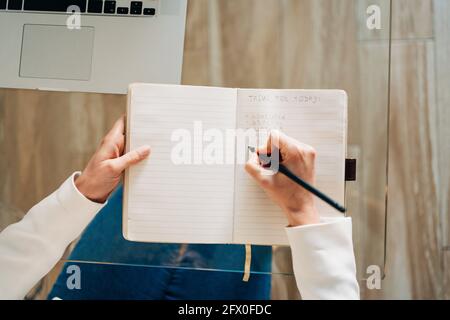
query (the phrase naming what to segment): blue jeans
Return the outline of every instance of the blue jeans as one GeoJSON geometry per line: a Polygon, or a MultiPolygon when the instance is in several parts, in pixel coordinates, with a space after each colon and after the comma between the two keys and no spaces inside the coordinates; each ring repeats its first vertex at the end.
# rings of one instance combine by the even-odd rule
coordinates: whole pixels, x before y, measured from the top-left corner
{"type": "Polygon", "coordinates": [[[68,260],[84,262],[66,262],[48,298],[58,297],[62,299],[262,299],[270,299],[272,248],[265,246],[252,246],[252,257],[251,270],[257,273],[252,273],[248,282],[242,282],[245,254],[245,248],[241,245],[188,245],[127,242],[122,235],[122,186],[111,195],[107,205],[99,213],[83,234],[70,256],[68,260]],[[81,288],[68,289],[67,280],[71,281],[71,274],[65,271],[71,265],[77,265],[81,272],[81,288]]]}

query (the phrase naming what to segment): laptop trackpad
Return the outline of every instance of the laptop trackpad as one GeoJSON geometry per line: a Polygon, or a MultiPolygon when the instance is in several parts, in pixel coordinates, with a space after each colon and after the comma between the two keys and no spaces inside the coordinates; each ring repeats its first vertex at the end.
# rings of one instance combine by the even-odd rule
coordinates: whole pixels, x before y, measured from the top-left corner
{"type": "Polygon", "coordinates": [[[91,75],[91,70],[94,35],[94,27],[83,27],[79,29],[70,30],[65,26],[41,25],[24,25],[20,70],[20,77],[41,78],[71,80],[89,80],[91,75]]]}

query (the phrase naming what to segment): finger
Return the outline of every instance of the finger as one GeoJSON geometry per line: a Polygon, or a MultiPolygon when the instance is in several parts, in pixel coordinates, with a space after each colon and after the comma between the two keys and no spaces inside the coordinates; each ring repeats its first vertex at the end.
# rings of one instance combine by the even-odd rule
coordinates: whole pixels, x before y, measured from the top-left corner
{"type": "Polygon", "coordinates": [[[137,149],[131,151],[118,158],[109,160],[112,166],[117,173],[121,173],[126,169],[131,166],[136,164],[147,158],[150,154],[151,150],[149,146],[142,146],[137,149]]]}
{"type": "Polygon", "coordinates": [[[98,148],[98,153],[103,159],[107,159],[113,156],[116,157],[122,155],[124,149],[125,143],[124,131],[125,125],[125,115],[122,115],[114,124],[110,131],[106,134],[98,148]]]}
{"type": "Polygon", "coordinates": [[[283,134],[277,130],[271,130],[271,131],[267,140],[265,144],[260,146],[256,149],[259,154],[271,154],[274,149],[276,148],[281,151],[281,149],[285,149],[285,147],[287,144],[287,136],[283,134]]]}
{"type": "Polygon", "coordinates": [[[294,139],[277,130],[271,130],[267,143],[263,151],[271,154],[276,149],[280,152],[281,157],[280,161],[283,162],[288,161],[293,155],[297,153],[297,149],[300,143],[294,139]]]}
{"type": "Polygon", "coordinates": [[[290,144],[290,138],[286,135],[280,131],[276,130],[271,130],[267,143],[266,147],[268,152],[276,148],[280,150],[280,151],[286,149],[290,144]]]}
{"type": "Polygon", "coordinates": [[[114,124],[110,131],[109,131],[105,137],[105,139],[110,139],[114,141],[117,141],[115,140],[124,136],[125,124],[125,115],[122,115],[114,124]]]}
{"type": "Polygon", "coordinates": [[[269,187],[271,183],[271,177],[273,174],[271,170],[267,170],[263,168],[260,164],[260,160],[256,154],[252,154],[249,160],[246,164],[245,166],[245,170],[249,173],[251,177],[255,179],[261,186],[265,187],[269,187]]]}
{"type": "Polygon", "coordinates": [[[250,158],[245,165],[245,169],[254,179],[258,180],[260,177],[261,166],[259,164],[259,160],[256,154],[252,153],[254,154],[251,154],[250,158]]]}

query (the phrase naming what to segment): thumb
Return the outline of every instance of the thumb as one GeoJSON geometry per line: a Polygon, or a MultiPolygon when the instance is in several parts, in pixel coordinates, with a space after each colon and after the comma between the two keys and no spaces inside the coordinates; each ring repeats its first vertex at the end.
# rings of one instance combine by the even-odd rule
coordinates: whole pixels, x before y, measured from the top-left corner
{"type": "Polygon", "coordinates": [[[120,173],[131,166],[136,164],[147,158],[150,154],[151,150],[149,146],[142,146],[125,154],[118,158],[109,160],[114,168],[114,170],[120,173]]]}
{"type": "Polygon", "coordinates": [[[250,176],[257,181],[260,185],[264,187],[268,187],[270,183],[271,178],[269,177],[274,173],[270,171],[265,170],[259,163],[259,160],[257,155],[253,153],[248,161],[245,165],[245,169],[250,176]],[[271,174],[267,174],[268,172],[273,173],[271,174]]]}
{"type": "Polygon", "coordinates": [[[269,137],[267,141],[266,150],[266,152],[270,152],[274,147],[281,151],[282,152],[286,148],[289,146],[289,142],[290,138],[282,132],[278,130],[271,130],[269,137]]]}
{"type": "Polygon", "coordinates": [[[252,153],[250,156],[250,158],[245,165],[245,169],[254,179],[259,180],[261,171],[261,166],[259,165],[259,161],[256,155],[257,154],[252,153]]]}

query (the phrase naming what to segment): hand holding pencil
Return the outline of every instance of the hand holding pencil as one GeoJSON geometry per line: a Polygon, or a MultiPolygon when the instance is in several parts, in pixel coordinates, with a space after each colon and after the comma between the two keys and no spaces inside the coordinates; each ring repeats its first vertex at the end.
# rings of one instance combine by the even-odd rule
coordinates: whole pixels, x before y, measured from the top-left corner
{"type": "Polygon", "coordinates": [[[250,158],[246,165],[246,170],[258,183],[264,190],[272,200],[282,208],[286,215],[290,226],[296,226],[319,223],[319,215],[316,209],[314,195],[309,191],[295,182],[284,174],[280,174],[270,175],[264,174],[261,164],[260,157],[271,153],[272,148],[279,150],[280,156],[280,164],[284,166],[297,176],[310,185],[314,185],[315,181],[315,167],[316,151],[310,146],[302,143],[277,131],[272,131],[266,145],[257,148],[250,158]]]}

